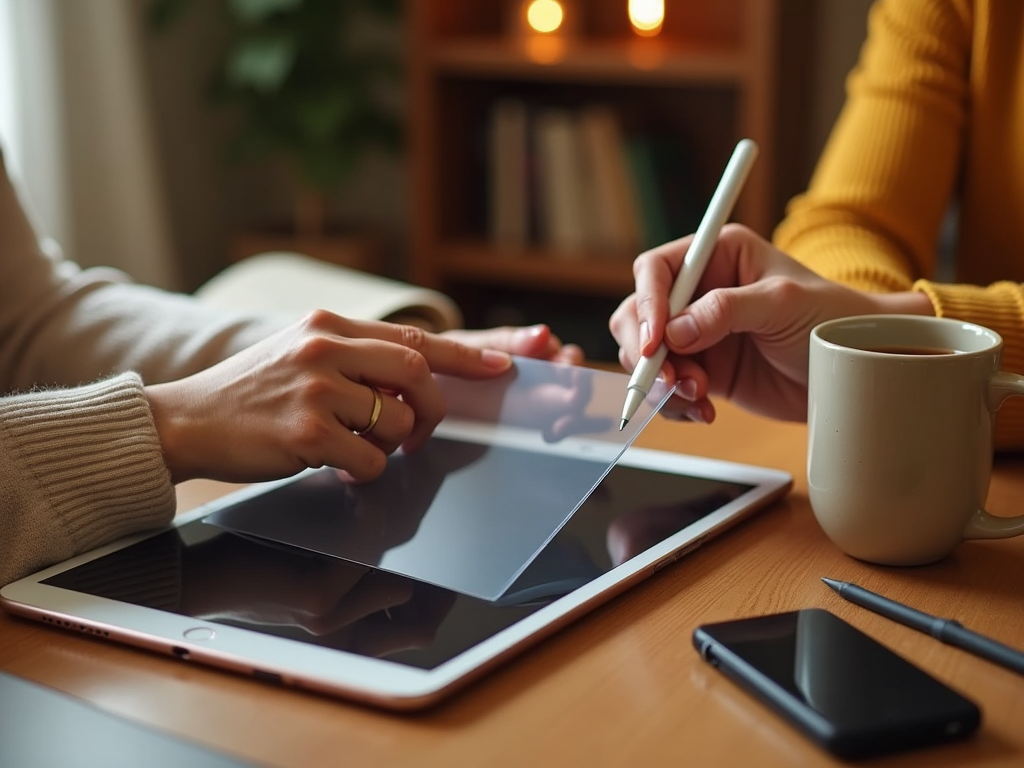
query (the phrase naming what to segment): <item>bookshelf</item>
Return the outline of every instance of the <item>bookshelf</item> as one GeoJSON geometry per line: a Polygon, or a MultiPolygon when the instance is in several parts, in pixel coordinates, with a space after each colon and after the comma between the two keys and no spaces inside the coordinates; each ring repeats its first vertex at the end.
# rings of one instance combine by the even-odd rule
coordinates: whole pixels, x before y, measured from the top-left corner
{"type": "MultiPolygon", "coordinates": [[[[447,292],[462,306],[470,326],[506,322],[554,321],[548,316],[532,317],[530,311],[576,314],[591,306],[604,334],[608,314],[633,288],[631,264],[640,247],[555,247],[532,229],[525,242],[501,243],[492,236],[490,123],[496,103],[513,99],[538,112],[557,108],[576,115],[597,104],[613,112],[625,137],[653,134],[676,143],[688,159],[686,175],[698,220],[737,140],[752,137],[762,149],[733,218],[769,235],[787,199],[805,179],[787,185],[788,148],[799,147],[798,130],[782,124],[779,105],[786,105],[790,120],[799,120],[800,52],[808,48],[811,0],[666,0],[664,25],[657,37],[641,38],[630,29],[625,0],[573,0],[566,13],[576,13],[574,32],[558,42],[512,33],[508,20],[520,3],[471,0],[408,0],[410,43],[410,152],[412,180],[410,279],[447,292]],[[514,309],[517,299],[529,310],[494,312],[496,306],[514,309]]],[[[574,338],[572,322],[562,336],[574,338]]]]}

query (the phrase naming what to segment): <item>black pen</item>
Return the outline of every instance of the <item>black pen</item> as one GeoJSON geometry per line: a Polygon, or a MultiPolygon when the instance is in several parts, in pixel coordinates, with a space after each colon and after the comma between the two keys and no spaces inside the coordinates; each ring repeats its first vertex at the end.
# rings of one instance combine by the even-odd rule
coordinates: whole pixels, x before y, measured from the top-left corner
{"type": "Polygon", "coordinates": [[[954,619],[943,619],[917,610],[850,583],[822,577],[824,582],[846,600],[921,632],[931,635],[942,642],[954,646],[1018,673],[1024,676],[1024,652],[1014,649],[995,640],[965,628],[954,619]]]}

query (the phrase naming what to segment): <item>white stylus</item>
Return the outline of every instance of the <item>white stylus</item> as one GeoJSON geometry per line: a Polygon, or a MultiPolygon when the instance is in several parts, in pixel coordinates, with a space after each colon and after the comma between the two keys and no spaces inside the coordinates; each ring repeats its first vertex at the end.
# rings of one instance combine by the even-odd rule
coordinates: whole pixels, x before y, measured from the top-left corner
{"type": "MultiPolygon", "coordinates": [[[[757,155],[758,145],[750,139],[743,139],[737,144],[703,218],[698,227],[670,293],[669,301],[670,319],[680,313],[689,303],[713,251],[720,230],[727,221],[757,155]]],[[[651,357],[642,357],[633,372],[628,384],[620,424],[620,431],[624,428],[646,398],[661,369],[668,350],[663,342],[651,357]]]]}

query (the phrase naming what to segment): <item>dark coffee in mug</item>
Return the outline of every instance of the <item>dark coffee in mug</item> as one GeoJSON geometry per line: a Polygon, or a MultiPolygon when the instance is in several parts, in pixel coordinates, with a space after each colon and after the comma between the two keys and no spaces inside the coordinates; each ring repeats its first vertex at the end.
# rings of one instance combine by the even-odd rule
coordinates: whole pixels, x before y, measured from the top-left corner
{"type": "Polygon", "coordinates": [[[925,356],[954,355],[958,353],[958,350],[939,347],[911,346],[900,345],[876,346],[865,348],[866,351],[889,354],[925,356]]]}

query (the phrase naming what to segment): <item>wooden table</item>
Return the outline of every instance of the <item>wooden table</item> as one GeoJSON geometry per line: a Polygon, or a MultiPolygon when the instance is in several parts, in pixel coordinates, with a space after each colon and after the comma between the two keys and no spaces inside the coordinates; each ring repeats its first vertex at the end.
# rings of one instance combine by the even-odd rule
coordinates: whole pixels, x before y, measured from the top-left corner
{"type": "MultiPolygon", "coordinates": [[[[275,766],[592,766],[805,766],[838,764],[697,657],[689,639],[696,624],[740,616],[817,606],[837,613],[980,703],[985,717],[981,731],[969,742],[872,762],[884,766],[1024,766],[1024,678],[842,601],[821,583],[820,576],[851,580],[933,613],[958,617],[965,625],[1024,648],[1024,537],[1009,541],[966,543],[941,564],[909,569],[875,567],[845,557],[824,537],[809,509],[804,475],[806,427],[760,420],[725,404],[714,426],[655,421],[641,436],[640,445],[784,468],[795,476],[795,489],[787,498],[522,655],[437,708],[415,715],[397,715],[288,689],[0,615],[0,669],[68,691],[109,710],[254,761],[275,766]]],[[[1016,502],[1024,497],[1024,457],[999,460],[989,503],[995,511],[1022,511],[1016,502]]],[[[212,484],[187,484],[179,490],[184,509],[226,489],[212,484]]]]}

